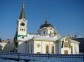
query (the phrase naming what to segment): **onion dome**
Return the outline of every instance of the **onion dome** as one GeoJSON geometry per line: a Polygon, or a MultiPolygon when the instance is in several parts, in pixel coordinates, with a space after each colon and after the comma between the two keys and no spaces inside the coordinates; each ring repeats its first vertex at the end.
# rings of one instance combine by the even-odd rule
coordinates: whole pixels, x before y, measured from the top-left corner
{"type": "Polygon", "coordinates": [[[50,27],[54,28],[53,25],[52,25],[47,22],[47,21],[46,19],[45,23],[40,26],[40,29],[46,27],[50,27]]]}

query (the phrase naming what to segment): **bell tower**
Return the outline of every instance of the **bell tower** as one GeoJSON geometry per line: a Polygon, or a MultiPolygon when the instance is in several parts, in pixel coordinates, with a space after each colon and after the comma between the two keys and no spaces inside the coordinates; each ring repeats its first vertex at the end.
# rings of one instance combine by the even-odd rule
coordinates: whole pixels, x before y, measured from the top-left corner
{"type": "Polygon", "coordinates": [[[22,5],[22,8],[19,19],[18,18],[18,22],[17,33],[19,37],[22,36],[22,37],[27,36],[27,20],[25,18],[24,6],[24,2],[22,5]]]}

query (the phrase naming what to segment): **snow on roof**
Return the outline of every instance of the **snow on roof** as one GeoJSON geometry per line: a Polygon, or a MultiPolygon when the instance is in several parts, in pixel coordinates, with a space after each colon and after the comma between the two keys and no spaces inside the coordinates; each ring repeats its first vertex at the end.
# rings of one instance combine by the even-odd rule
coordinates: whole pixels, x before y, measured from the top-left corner
{"type": "Polygon", "coordinates": [[[51,36],[46,36],[34,35],[33,34],[31,35],[28,34],[26,38],[25,36],[24,39],[20,39],[22,38],[19,39],[25,41],[33,39],[36,40],[44,40],[55,41],[60,39],[60,37],[55,36],[53,36],[49,37],[51,36]]]}
{"type": "Polygon", "coordinates": [[[53,41],[57,40],[57,37],[53,37],[45,36],[34,36],[33,39],[40,40],[55,40],[53,41]]]}

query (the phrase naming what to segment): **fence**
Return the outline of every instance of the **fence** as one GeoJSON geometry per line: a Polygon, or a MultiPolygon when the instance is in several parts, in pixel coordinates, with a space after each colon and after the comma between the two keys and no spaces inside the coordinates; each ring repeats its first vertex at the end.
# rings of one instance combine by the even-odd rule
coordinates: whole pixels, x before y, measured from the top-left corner
{"type": "Polygon", "coordinates": [[[10,62],[8,61],[12,62],[11,61],[15,62],[13,61],[18,62],[84,62],[84,54],[67,54],[69,55],[61,54],[27,54],[13,53],[0,53],[0,59],[1,59],[0,62],[1,62],[1,60],[4,60],[2,62],[6,62],[4,61],[8,62],[6,61],[10,62]]]}

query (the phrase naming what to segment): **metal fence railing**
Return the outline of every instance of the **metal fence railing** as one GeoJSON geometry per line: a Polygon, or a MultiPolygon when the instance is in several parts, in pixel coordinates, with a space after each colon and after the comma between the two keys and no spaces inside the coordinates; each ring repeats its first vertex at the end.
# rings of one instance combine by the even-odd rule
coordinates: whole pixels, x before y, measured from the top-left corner
{"type": "Polygon", "coordinates": [[[10,61],[11,59],[13,62],[16,61],[21,61],[19,62],[24,61],[24,62],[27,61],[33,62],[31,61],[35,62],[33,61],[37,62],[41,61],[39,62],[84,62],[84,54],[66,54],[68,55],[62,54],[28,54],[14,53],[0,53],[0,59],[3,59],[3,61],[8,60],[10,61]],[[5,59],[6,60],[4,60],[4,59],[5,59]]]}

